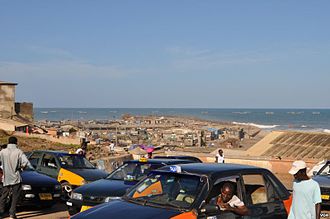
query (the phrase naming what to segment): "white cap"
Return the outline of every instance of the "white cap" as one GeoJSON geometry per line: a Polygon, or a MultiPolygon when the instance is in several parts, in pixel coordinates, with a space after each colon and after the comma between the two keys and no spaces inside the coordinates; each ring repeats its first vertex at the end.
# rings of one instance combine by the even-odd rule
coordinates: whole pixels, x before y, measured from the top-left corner
{"type": "Polygon", "coordinates": [[[290,174],[292,175],[296,174],[299,170],[307,168],[306,163],[304,161],[300,160],[296,161],[295,160],[292,164],[292,168],[289,171],[290,174]]]}

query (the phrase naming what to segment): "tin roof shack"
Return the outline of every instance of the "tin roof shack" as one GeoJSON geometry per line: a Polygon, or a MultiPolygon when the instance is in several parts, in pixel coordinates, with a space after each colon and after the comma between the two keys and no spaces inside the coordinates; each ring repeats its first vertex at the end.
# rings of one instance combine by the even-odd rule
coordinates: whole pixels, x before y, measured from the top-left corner
{"type": "Polygon", "coordinates": [[[58,130],[55,128],[47,128],[49,129],[45,129],[47,130],[47,134],[51,136],[56,137],[58,136],[58,130]]]}
{"type": "Polygon", "coordinates": [[[17,84],[18,83],[12,83],[8,82],[0,81],[0,116],[1,118],[10,119],[15,115],[15,88],[17,84]]]}

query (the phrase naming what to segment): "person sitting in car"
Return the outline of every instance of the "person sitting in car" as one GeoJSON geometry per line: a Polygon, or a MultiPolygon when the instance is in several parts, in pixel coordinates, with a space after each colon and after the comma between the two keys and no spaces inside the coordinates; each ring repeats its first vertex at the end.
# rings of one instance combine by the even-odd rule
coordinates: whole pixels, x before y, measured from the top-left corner
{"type": "Polygon", "coordinates": [[[220,210],[225,211],[231,211],[236,214],[241,215],[248,215],[249,211],[247,207],[245,206],[244,202],[239,199],[235,194],[234,196],[234,187],[232,183],[227,182],[223,184],[223,186],[221,188],[221,192],[219,196],[217,198],[216,204],[219,206],[220,210]]]}

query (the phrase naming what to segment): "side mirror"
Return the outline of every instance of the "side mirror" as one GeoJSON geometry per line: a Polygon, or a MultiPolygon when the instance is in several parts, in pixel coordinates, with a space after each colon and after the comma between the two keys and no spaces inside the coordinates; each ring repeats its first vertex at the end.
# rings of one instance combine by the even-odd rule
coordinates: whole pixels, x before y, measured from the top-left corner
{"type": "Polygon", "coordinates": [[[210,204],[208,204],[206,205],[200,209],[200,213],[207,214],[205,213],[210,214],[215,213],[219,211],[219,206],[210,204]]]}
{"type": "Polygon", "coordinates": [[[314,177],[317,173],[317,171],[313,171],[313,175],[314,177]]]}

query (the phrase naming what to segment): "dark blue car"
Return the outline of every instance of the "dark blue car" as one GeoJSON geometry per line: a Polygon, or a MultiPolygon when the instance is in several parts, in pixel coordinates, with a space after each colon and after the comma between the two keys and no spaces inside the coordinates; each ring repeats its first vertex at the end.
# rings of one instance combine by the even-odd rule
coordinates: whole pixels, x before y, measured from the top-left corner
{"type": "MultiPolygon", "coordinates": [[[[31,168],[28,168],[21,173],[22,181],[22,191],[19,198],[18,205],[21,206],[32,206],[37,205],[43,207],[50,207],[56,203],[61,197],[62,192],[60,184],[54,179],[45,175],[40,174],[31,168]]],[[[1,181],[0,190],[1,194],[2,183],[1,181]]],[[[0,175],[2,175],[2,171],[0,168],[0,175]]]]}
{"type": "Polygon", "coordinates": [[[124,195],[128,189],[134,185],[147,175],[151,170],[157,169],[166,165],[173,165],[177,164],[190,163],[195,162],[190,160],[170,159],[142,159],[136,160],[127,161],[121,166],[114,171],[107,177],[82,186],[74,190],[71,196],[71,199],[67,201],[68,210],[70,215],[73,215],[77,213],[88,209],[96,205],[116,199],[117,199],[124,195]]]}
{"type": "Polygon", "coordinates": [[[213,219],[221,218],[250,219],[287,219],[289,210],[291,205],[291,195],[277,178],[269,171],[265,169],[246,165],[224,164],[207,164],[195,163],[193,164],[184,164],[168,166],[155,170],[148,174],[148,177],[142,180],[129,191],[120,199],[115,200],[99,205],[73,216],[72,219],[99,219],[114,218],[129,219],[133,218],[138,219],[213,219]],[[243,201],[248,210],[247,215],[238,215],[231,211],[224,211],[213,201],[221,194],[221,188],[226,183],[231,183],[234,189],[234,193],[239,199],[243,201]]]}

